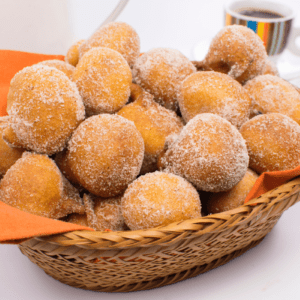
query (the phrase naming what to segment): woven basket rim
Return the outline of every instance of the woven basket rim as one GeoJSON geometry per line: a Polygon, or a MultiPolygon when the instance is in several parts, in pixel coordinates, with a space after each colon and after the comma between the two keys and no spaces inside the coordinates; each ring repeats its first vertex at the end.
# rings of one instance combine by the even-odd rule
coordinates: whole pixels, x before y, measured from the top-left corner
{"type": "MultiPolygon", "coordinates": [[[[300,190],[300,176],[287,182],[280,186],[265,193],[260,196],[249,201],[245,204],[235,209],[216,214],[213,214],[199,218],[186,220],[169,224],[169,225],[141,230],[129,231],[112,231],[108,232],[100,231],[92,231],[84,230],[75,231],[47,236],[35,237],[31,239],[58,244],[64,246],[68,246],[75,245],[85,247],[90,247],[94,248],[101,247],[108,249],[115,248],[130,248],[140,246],[149,246],[166,244],[182,238],[195,237],[203,234],[227,229],[247,221],[255,213],[259,214],[264,210],[271,210],[273,206],[290,196],[296,193],[300,190]]],[[[283,211],[289,207],[282,209],[283,211]]]]}

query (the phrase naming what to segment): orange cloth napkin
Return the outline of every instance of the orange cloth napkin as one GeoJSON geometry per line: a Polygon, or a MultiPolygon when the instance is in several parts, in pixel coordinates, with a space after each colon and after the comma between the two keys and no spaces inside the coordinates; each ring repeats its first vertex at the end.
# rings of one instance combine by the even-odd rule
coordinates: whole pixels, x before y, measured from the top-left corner
{"type": "MultiPolygon", "coordinates": [[[[0,243],[17,243],[29,238],[36,236],[48,235],[62,233],[77,230],[92,230],[92,229],[77,225],[33,215],[19,210],[7,205],[0,201],[0,243]]],[[[15,73],[25,67],[39,62],[44,60],[53,59],[64,59],[63,55],[47,55],[5,50],[0,50],[0,116],[6,115],[6,100],[10,82],[15,73]]],[[[246,202],[274,188],[295,177],[300,175],[300,166],[293,170],[277,172],[271,172],[263,173],[258,179],[247,197],[245,201],[246,202]]]]}

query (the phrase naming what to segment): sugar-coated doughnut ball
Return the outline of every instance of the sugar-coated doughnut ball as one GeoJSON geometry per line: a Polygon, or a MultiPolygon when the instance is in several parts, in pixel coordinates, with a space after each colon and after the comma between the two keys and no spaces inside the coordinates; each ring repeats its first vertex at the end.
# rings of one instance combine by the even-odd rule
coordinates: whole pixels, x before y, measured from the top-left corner
{"type": "Polygon", "coordinates": [[[174,140],[160,160],[160,164],[168,171],[183,177],[193,184],[197,188],[204,191],[217,192],[226,191],[230,189],[242,179],[247,170],[249,159],[245,142],[238,130],[231,123],[217,115],[208,113],[198,115],[188,122],[183,129],[177,139],[174,140]]]}
{"type": "Polygon", "coordinates": [[[7,171],[0,183],[0,199],[5,203],[21,210],[44,217],[55,218],[61,218],[72,213],[84,213],[84,206],[77,190],[64,178],[55,164],[48,156],[44,155],[25,152],[21,158],[7,171]]]}
{"type": "Polygon", "coordinates": [[[104,47],[112,49],[120,53],[131,67],[139,55],[140,51],[140,40],[138,35],[132,27],[126,23],[122,22],[112,22],[100,27],[94,34],[81,45],[79,49],[80,58],[89,50],[94,47],[104,47]]]}
{"type": "Polygon", "coordinates": [[[106,198],[115,196],[121,194],[126,188],[129,183],[134,180],[139,173],[143,161],[144,153],[144,144],[143,139],[140,133],[132,122],[118,115],[113,115],[103,114],[88,118],[80,124],[73,134],[68,147],[68,162],[71,170],[79,183],[90,192],[95,195],[106,198]]]}
{"type": "Polygon", "coordinates": [[[39,64],[51,67],[53,67],[61,71],[67,75],[67,76],[71,81],[72,79],[73,73],[75,69],[75,67],[63,61],[56,59],[52,59],[54,60],[48,60],[40,62],[39,64]]]}
{"type": "Polygon", "coordinates": [[[266,59],[265,71],[264,71],[263,75],[267,75],[268,74],[276,76],[279,76],[279,72],[277,68],[275,63],[269,59],[266,59]]]}
{"type": "Polygon", "coordinates": [[[77,64],[79,60],[79,48],[85,40],[80,40],[75,43],[69,48],[67,53],[65,57],[65,62],[66,62],[75,67],[77,64]]]}
{"type": "Polygon", "coordinates": [[[206,205],[208,214],[220,213],[224,211],[228,211],[243,205],[246,198],[249,193],[254,185],[258,177],[256,173],[249,169],[248,169],[245,175],[241,181],[235,186],[230,190],[226,192],[215,193],[211,193],[206,205]]]}
{"type": "Polygon", "coordinates": [[[239,128],[244,122],[248,120],[250,111],[251,99],[242,86],[228,75],[216,72],[205,71],[207,72],[197,72],[187,77],[180,86],[178,99],[180,110],[185,121],[187,122],[200,113],[212,113],[217,114],[224,118],[239,128]]]}
{"type": "Polygon", "coordinates": [[[208,52],[204,61],[206,65],[216,71],[228,74],[241,83],[247,82],[246,81],[264,73],[267,55],[265,47],[262,41],[258,35],[254,33],[254,31],[242,25],[231,25],[225,27],[216,35],[212,41],[208,52]]]}
{"type": "Polygon", "coordinates": [[[87,227],[90,227],[87,220],[87,216],[86,214],[82,214],[75,213],[68,215],[65,221],[71,223],[87,227]]]}
{"type": "Polygon", "coordinates": [[[121,206],[121,196],[118,196],[110,198],[103,198],[95,196],[91,194],[85,194],[83,198],[85,206],[89,227],[99,231],[103,231],[107,229],[114,231],[121,231],[127,229],[122,213],[121,206]]]}
{"type": "Polygon", "coordinates": [[[143,174],[157,170],[157,159],[164,149],[164,145],[167,137],[172,134],[179,134],[183,126],[181,119],[173,112],[161,106],[153,100],[153,96],[146,92],[139,97],[136,101],[125,106],[117,114],[133,122],[143,137],[145,146],[145,152],[144,159],[141,171],[141,174],[143,174]]]}
{"type": "Polygon", "coordinates": [[[195,72],[196,69],[192,63],[181,53],[177,50],[166,48],[155,48],[145,53],[138,58],[133,68],[133,76],[136,83],[153,95],[158,103],[171,110],[177,110],[178,106],[177,99],[177,93],[180,83],[189,75],[195,72]]]}
{"type": "Polygon", "coordinates": [[[176,175],[162,172],[153,172],[140,177],[132,183],[129,186],[122,198],[122,209],[125,222],[131,230],[138,230],[167,225],[173,222],[177,222],[189,219],[201,217],[201,205],[199,196],[195,188],[188,182],[184,179],[176,175]]]}
{"type": "Polygon", "coordinates": [[[50,155],[60,151],[64,148],[73,131],[85,117],[85,111],[83,103],[76,86],[64,73],[54,68],[37,64],[33,66],[25,68],[16,74],[12,80],[10,86],[7,103],[7,109],[9,116],[9,125],[5,130],[2,137],[10,144],[23,147],[29,150],[50,155]]]}
{"type": "Polygon", "coordinates": [[[6,172],[22,155],[24,151],[24,149],[11,147],[3,140],[2,135],[4,130],[7,126],[8,122],[8,117],[0,117],[0,179],[6,172]]]}
{"type": "Polygon", "coordinates": [[[293,85],[277,76],[266,74],[268,75],[264,75],[258,76],[251,80],[246,83],[245,88],[248,92],[252,99],[252,114],[263,113],[280,113],[288,116],[300,124],[300,95],[294,87],[293,85]]]}
{"type": "Polygon", "coordinates": [[[127,63],[120,53],[109,48],[97,47],[87,52],[81,59],[77,65],[73,75],[73,79],[76,83],[85,105],[87,114],[92,115],[103,113],[113,113],[117,111],[125,105],[130,95],[130,88],[132,80],[131,71],[127,63]]]}
{"type": "Polygon", "coordinates": [[[276,113],[270,113],[256,116],[242,125],[240,131],[246,142],[250,158],[249,167],[258,173],[269,171],[281,171],[296,168],[300,163],[300,126],[292,119],[282,114],[276,113]]]}

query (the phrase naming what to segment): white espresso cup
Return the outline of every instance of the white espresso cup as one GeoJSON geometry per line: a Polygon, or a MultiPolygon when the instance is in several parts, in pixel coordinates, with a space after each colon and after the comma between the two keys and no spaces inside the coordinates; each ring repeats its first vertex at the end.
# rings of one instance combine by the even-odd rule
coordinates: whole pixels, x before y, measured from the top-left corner
{"type": "Polygon", "coordinates": [[[246,26],[251,29],[260,36],[266,48],[268,55],[275,58],[279,55],[286,49],[290,50],[294,54],[300,56],[300,49],[296,44],[296,38],[300,36],[300,28],[293,27],[293,22],[295,18],[295,15],[291,8],[281,3],[266,1],[246,0],[241,0],[237,1],[230,1],[225,6],[225,25],[230,25],[237,24],[246,26]]]}

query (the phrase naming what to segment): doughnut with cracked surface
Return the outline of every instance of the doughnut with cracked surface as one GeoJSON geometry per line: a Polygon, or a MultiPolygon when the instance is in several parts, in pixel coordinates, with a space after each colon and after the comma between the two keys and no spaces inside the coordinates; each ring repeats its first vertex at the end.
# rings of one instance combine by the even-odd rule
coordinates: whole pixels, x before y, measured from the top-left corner
{"type": "Polygon", "coordinates": [[[267,55],[265,47],[262,41],[258,35],[254,33],[254,31],[242,25],[229,25],[231,26],[226,26],[216,35],[212,41],[208,52],[204,60],[204,63],[207,67],[219,72],[225,73],[241,83],[245,83],[246,81],[264,73],[265,69],[267,55]]]}

